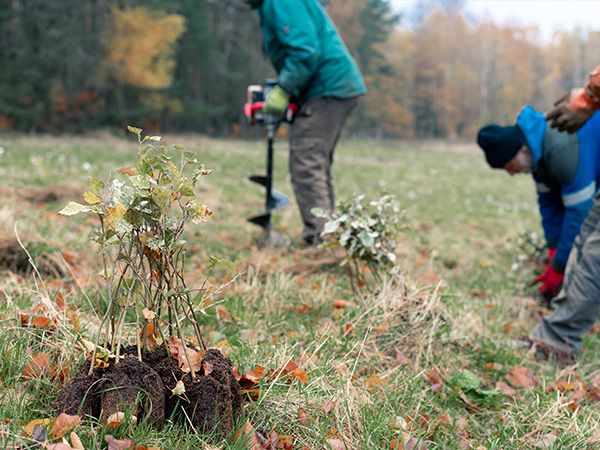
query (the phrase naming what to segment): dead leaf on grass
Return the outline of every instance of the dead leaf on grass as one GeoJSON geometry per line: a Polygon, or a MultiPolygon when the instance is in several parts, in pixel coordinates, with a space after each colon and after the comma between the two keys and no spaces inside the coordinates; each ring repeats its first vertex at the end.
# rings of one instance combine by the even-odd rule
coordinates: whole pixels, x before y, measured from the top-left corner
{"type": "Polygon", "coordinates": [[[589,438],[588,437],[587,443],[591,445],[591,444],[595,444],[599,442],[600,442],[600,431],[599,429],[596,433],[589,438]]]}
{"type": "Polygon", "coordinates": [[[351,302],[346,300],[340,299],[335,299],[333,302],[333,307],[337,309],[349,308],[354,306],[354,303],[351,302]]]}
{"type": "Polygon", "coordinates": [[[437,369],[433,369],[426,374],[426,379],[430,386],[432,391],[436,391],[440,389],[443,385],[443,381],[441,375],[437,369]]]}
{"type": "Polygon", "coordinates": [[[403,366],[406,365],[410,368],[412,369],[413,367],[412,363],[410,361],[398,347],[396,347],[395,350],[395,360],[399,366],[403,366]]]}
{"type": "Polygon", "coordinates": [[[71,446],[77,450],[85,450],[85,449],[79,437],[75,432],[71,432],[70,434],[71,446]]]}
{"type": "Polygon", "coordinates": [[[328,443],[331,450],[348,450],[348,448],[344,442],[340,439],[336,438],[329,438],[331,439],[327,439],[327,444],[328,443]]]}
{"type": "Polygon", "coordinates": [[[46,427],[50,426],[52,424],[53,420],[52,418],[45,418],[41,419],[35,419],[31,421],[26,425],[25,425],[23,429],[24,433],[28,436],[32,435],[34,430],[37,425],[42,425],[40,426],[46,427]]]}
{"type": "Polygon", "coordinates": [[[56,374],[56,367],[50,363],[50,356],[44,352],[31,355],[29,360],[23,369],[22,374],[24,379],[50,378],[54,378],[56,374]]]}
{"type": "Polygon", "coordinates": [[[593,377],[589,384],[588,389],[588,394],[590,398],[594,401],[596,401],[600,402],[600,373],[599,373],[593,377]]]}
{"type": "Polygon", "coordinates": [[[120,440],[115,439],[112,435],[106,435],[105,440],[108,445],[107,450],[127,450],[133,448],[133,441],[128,439],[120,440]]]}
{"type": "Polygon", "coordinates": [[[327,414],[336,406],[337,402],[336,400],[325,400],[321,406],[322,410],[327,414]]]}
{"type": "Polygon", "coordinates": [[[73,446],[63,443],[55,443],[57,444],[44,445],[45,450],[81,450],[76,447],[71,447],[73,446]]]}
{"type": "Polygon", "coordinates": [[[81,418],[77,415],[70,415],[63,413],[61,413],[54,422],[50,431],[50,433],[54,439],[61,439],[74,428],[81,423],[81,418]]]}
{"type": "Polygon", "coordinates": [[[248,421],[246,421],[240,430],[239,429],[234,438],[235,442],[242,440],[246,445],[246,450],[265,450],[264,446],[260,443],[260,439],[251,423],[248,421]]]}
{"type": "Polygon", "coordinates": [[[548,449],[548,450],[552,448],[557,438],[558,437],[553,434],[550,433],[536,440],[532,443],[535,448],[544,449],[548,449]]]}
{"type": "Polygon", "coordinates": [[[539,383],[534,373],[530,369],[523,367],[517,366],[509,369],[509,374],[505,377],[513,387],[518,388],[531,389],[538,385],[539,383]]]}
{"type": "Polygon", "coordinates": [[[307,418],[307,414],[306,410],[302,407],[300,407],[298,413],[299,419],[299,423],[304,426],[306,426],[308,422],[307,418]]]}
{"type": "Polygon", "coordinates": [[[375,390],[383,388],[386,384],[385,380],[384,380],[377,375],[373,374],[369,376],[369,377],[365,382],[367,389],[371,390],[375,390]]]}
{"type": "Polygon", "coordinates": [[[509,397],[514,397],[517,393],[517,391],[506,383],[501,381],[500,381],[496,383],[496,389],[500,390],[501,393],[509,397]]]}
{"type": "Polygon", "coordinates": [[[264,377],[266,373],[266,369],[262,366],[257,366],[252,370],[244,373],[240,375],[236,378],[240,385],[244,387],[249,387],[257,385],[260,380],[264,377]]]}

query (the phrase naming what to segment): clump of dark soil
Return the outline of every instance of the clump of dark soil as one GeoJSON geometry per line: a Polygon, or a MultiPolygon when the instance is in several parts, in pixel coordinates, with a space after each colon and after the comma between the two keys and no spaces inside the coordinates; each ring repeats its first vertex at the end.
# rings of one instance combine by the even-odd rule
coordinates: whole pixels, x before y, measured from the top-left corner
{"type": "Polygon", "coordinates": [[[207,350],[202,361],[202,369],[193,380],[191,375],[181,371],[176,360],[171,357],[165,348],[161,347],[150,353],[144,353],[143,362],[139,362],[135,355],[135,347],[124,349],[128,355],[117,364],[104,369],[96,369],[88,376],[89,361],[83,365],[71,383],[62,390],[54,404],[56,411],[105,419],[115,412],[123,410],[123,404],[130,408],[135,405],[134,415],[140,420],[145,417],[153,425],[161,428],[166,419],[180,420],[184,425],[190,423],[196,430],[208,433],[214,432],[225,437],[233,431],[234,421],[241,408],[241,397],[239,385],[233,374],[231,361],[218,350],[212,349],[207,350]],[[184,382],[185,393],[180,396],[174,395],[172,391],[180,379],[184,382]]]}
{"type": "MultiPolygon", "coordinates": [[[[202,363],[202,368],[194,380],[189,373],[183,373],[178,366],[177,361],[170,357],[163,357],[152,365],[161,377],[166,388],[168,396],[166,406],[167,417],[183,415],[182,420],[187,416],[195,428],[205,433],[216,432],[222,435],[227,435],[233,431],[234,421],[241,408],[241,397],[239,385],[233,374],[231,361],[226,358],[218,349],[208,349],[205,354],[202,363]],[[185,387],[185,394],[179,397],[170,394],[176,385],[178,380],[182,380],[185,387]]],[[[166,355],[166,351],[161,348],[162,352],[166,355]]]]}
{"type": "Polygon", "coordinates": [[[159,428],[164,425],[165,415],[165,388],[157,372],[144,362],[140,362],[134,355],[127,355],[116,364],[112,364],[106,368],[97,368],[89,375],[89,362],[84,363],[70,384],[63,388],[54,403],[54,408],[58,411],[73,415],[90,416],[99,419],[103,422],[113,414],[119,412],[129,412],[139,420],[145,419],[151,424],[159,428]]]}
{"type": "MultiPolygon", "coordinates": [[[[25,276],[30,276],[34,271],[27,254],[16,239],[0,237],[0,270],[8,270],[14,273],[25,276]]],[[[44,243],[37,243],[33,242],[28,244],[27,249],[34,260],[35,265],[42,276],[46,276],[54,278],[63,278],[68,273],[60,257],[59,251],[44,243]]]]}

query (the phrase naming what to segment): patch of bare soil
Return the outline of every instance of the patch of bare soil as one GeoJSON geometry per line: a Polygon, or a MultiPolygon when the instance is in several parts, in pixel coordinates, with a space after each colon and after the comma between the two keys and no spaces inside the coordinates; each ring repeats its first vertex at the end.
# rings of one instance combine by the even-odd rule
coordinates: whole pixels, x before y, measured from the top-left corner
{"type": "MultiPolygon", "coordinates": [[[[34,268],[30,263],[28,255],[15,238],[0,237],[0,270],[7,270],[19,275],[28,276],[34,272],[34,268]]],[[[35,265],[42,276],[47,276],[53,278],[63,278],[68,272],[62,259],[58,251],[43,243],[29,243],[28,250],[34,259],[35,265]]]]}
{"type": "Polygon", "coordinates": [[[80,201],[84,193],[84,189],[81,185],[75,184],[59,184],[61,185],[43,187],[29,188],[22,190],[22,197],[32,203],[39,205],[60,201],[64,202],[71,201],[80,201]]]}
{"type": "Polygon", "coordinates": [[[129,354],[117,365],[112,365],[105,369],[94,369],[92,374],[88,376],[89,362],[84,364],[70,384],[64,387],[53,405],[57,411],[105,419],[115,412],[129,411],[134,406],[133,414],[140,420],[144,418],[157,427],[162,427],[165,420],[171,418],[192,425],[195,429],[207,433],[214,432],[222,436],[230,434],[233,430],[234,421],[241,408],[241,397],[239,384],[234,378],[231,361],[218,350],[212,349],[207,350],[202,361],[202,369],[193,380],[190,374],[181,371],[176,360],[172,358],[163,347],[143,355],[144,362],[139,362],[135,356],[135,348],[127,348],[129,354]],[[185,391],[180,397],[171,393],[179,380],[183,381],[185,391]]]}

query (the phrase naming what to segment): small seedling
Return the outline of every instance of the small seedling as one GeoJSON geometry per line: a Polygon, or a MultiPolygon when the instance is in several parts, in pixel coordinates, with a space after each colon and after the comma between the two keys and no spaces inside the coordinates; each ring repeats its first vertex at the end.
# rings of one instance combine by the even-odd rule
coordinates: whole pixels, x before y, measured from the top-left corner
{"type": "Polygon", "coordinates": [[[344,249],[347,252],[342,264],[348,266],[353,287],[364,285],[365,281],[361,276],[360,265],[365,264],[368,268],[377,282],[381,282],[383,273],[393,267],[396,261],[395,248],[395,240],[403,225],[404,214],[400,209],[395,197],[391,195],[385,195],[378,199],[367,203],[364,195],[356,195],[348,201],[338,202],[336,213],[329,213],[317,208],[312,209],[313,214],[318,217],[327,218],[322,235],[327,245],[344,249]]]}
{"type": "Polygon", "coordinates": [[[207,221],[212,214],[208,207],[199,203],[193,190],[200,178],[210,173],[196,159],[194,154],[179,146],[168,148],[160,143],[161,138],[157,136],[143,136],[140,128],[128,127],[129,131],[137,136],[140,147],[135,166],[119,168],[118,176],[106,182],[93,177],[89,183],[89,190],[84,193],[85,204],[71,202],[59,213],[69,216],[81,213],[93,213],[99,218],[92,240],[99,245],[103,268],[100,274],[105,283],[108,306],[98,330],[91,363],[90,373],[98,360],[115,359],[118,364],[124,336],[127,313],[134,313],[137,333],[138,357],[141,361],[142,350],[151,350],[173,336],[183,340],[182,323],[190,321],[200,345],[204,346],[199,322],[195,312],[203,301],[203,290],[192,290],[187,287],[184,278],[186,243],[182,236],[186,225],[190,222],[199,223],[207,221]]]}

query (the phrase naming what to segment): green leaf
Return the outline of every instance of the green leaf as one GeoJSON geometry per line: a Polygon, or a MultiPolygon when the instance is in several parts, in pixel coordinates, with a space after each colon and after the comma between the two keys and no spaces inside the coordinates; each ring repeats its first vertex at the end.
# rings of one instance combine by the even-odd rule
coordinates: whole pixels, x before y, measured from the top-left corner
{"type": "Polygon", "coordinates": [[[162,140],[161,136],[145,136],[142,142],[143,143],[147,142],[148,141],[154,141],[158,142],[162,140]]]}
{"type": "Polygon", "coordinates": [[[102,199],[95,193],[91,191],[86,191],[83,196],[84,199],[88,204],[92,205],[100,203],[102,199]]]}
{"type": "Polygon", "coordinates": [[[192,184],[186,179],[184,179],[179,186],[179,190],[183,196],[188,197],[192,197],[195,195],[194,193],[192,184]]]}
{"type": "Polygon", "coordinates": [[[233,262],[231,260],[224,258],[223,259],[217,258],[213,256],[209,256],[209,270],[211,270],[215,267],[218,266],[222,266],[230,270],[235,270],[235,266],[233,262]]]}
{"type": "Polygon", "coordinates": [[[461,374],[456,377],[455,382],[457,386],[463,390],[468,391],[472,390],[473,391],[477,391],[481,384],[481,379],[474,373],[468,370],[464,370],[461,374]]]}
{"type": "Polygon", "coordinates": [[[315,217],[322,218],[328,218],[329,216],[329,214],[324,210],[321,208],[315,207],[310,210],[310,211],[315,217]]]}
{"type": "Polygon", "coordinates": [[[171,197],[171,192],[167,187],[157,186],[152,192],[152,199],[155,204],[163,211],[170,203],[171,197]]]}
{"type": "Polygon", "coordinates": [[[74,202],[69,202],[62,210],[58,212],[58,213],[62,215],[69,216],[75,215],[82,212],[88,212],[92,210],[87,206],[74,202]]]}
{"type": "Polygon", "coordinates": [[[91,177],[88,183],[89,187],[89,191],[99,196],[102,189],[104,189],[105,185],[102,181],[94,177],[91,177]]]}

